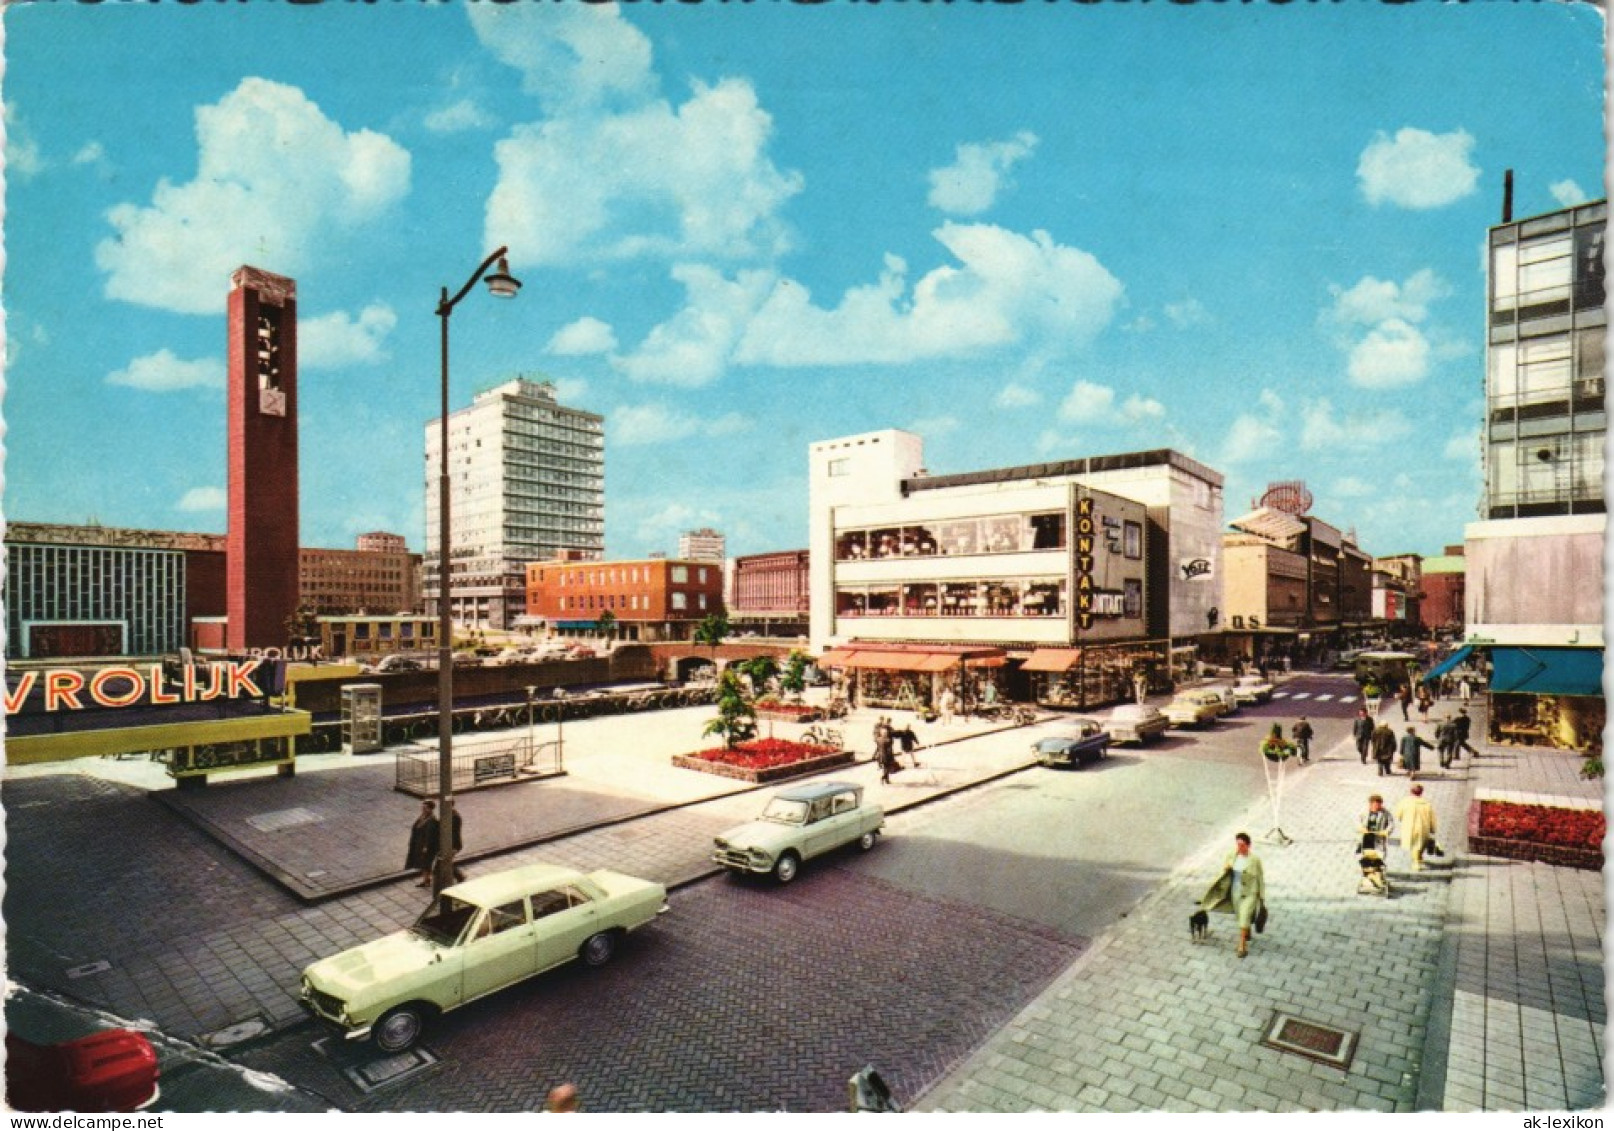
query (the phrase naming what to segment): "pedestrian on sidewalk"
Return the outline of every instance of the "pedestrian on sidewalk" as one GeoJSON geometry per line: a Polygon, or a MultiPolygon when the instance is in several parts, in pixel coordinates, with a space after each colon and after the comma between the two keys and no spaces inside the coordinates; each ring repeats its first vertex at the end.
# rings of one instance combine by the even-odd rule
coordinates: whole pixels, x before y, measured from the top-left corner
{"type": "Polygon", "coordinates": [[[1427,684],[1420,684],[1417,695],[1417,707],[1422,722],[1427,723],[1430,710],[1433,704],[1433,699],[1427,684]]]}
{"type": "Polygon", "coordinates": [[[1460,757],[1460,752],[1466,750],[1472,758],[1478,758],[1478,751],[1468,743],[1472,721],[1465,708],[1460,708],[1456,717],[1452,720],[1456,742],[1454,752],[1454,758],[1460,757]]]}
{"type": "Polygon", "coordinates": [[[1357,829],[1359,840],[1359,862],[1362,873],[1362,880],[1358,888],[1358,894],[1388,894],[1385,870],[1388,837],[1393,830],[1393,819],[1390,813],[1384,810],[1382,795],[1376,793],[1369,796],[1367,811],[1358,818],[1357,829]]]}
{"type": "Polygon", "coordinates": [[[881,768],[881,782],[888,784],[890,780],[890,775],[899,768],[894,755],[893,745],[894,733],[888,717],[880,716],[876,722],[874,730],[875,757],[881,768]]]}
{"type": "Polygon", "coordinates": [[[1436,748],[1442,768],[1449,768],[1455,756],[1457,744],[1456,737],[1456,729],[1453,718],[1447,718],[1438,723],[1435,730],[1436,748]]]}
{"type": "Polygon", "coordinates": [[[1409,721],[1409,709],[1412,699],[1412,694],[1410,688],[1406,683],[1402,683],[1398,688],[1395,693],[1403,714],[1403,721],[1409,721]]]}
{"type": "Polygon", "coordinates": [[[1399,745],[1400,760],[1414,780],[1421,769],[1421,749],[1433,749],[1433,745],[1417,734],[1415,726],[1408,725],[1399,745]]]}
{"type": "Polygon", "coordinates": [[[900,744],[903,753],[909,756],[914,768],[919,768],[920,764],[916,755],[916,750],[919,744],[917,736],[911,723],[901,730],[894,732],[894,737],[900,744]]]}
{"type": "Polygon", "coordinates": [[[1379,776],[1393,776],[1393,760],[1395,756],[1397,743],[1394,733],[1387,724],[1379,724],[1373,730],[1371,742],[1373,756],[1379,767],[1379,776]]]}
{"type": "Polygon", "coordinates": [[[1315,732],[1303,714],[1292,728],[1291,733],[1299,752],[1301,763],[1309,763],[1310,741],[1315,732]]]}
{"type": "Polygon", "coordinates": [[[411,828],[406,854],[406,869],[419,874],[417,886],[428,886],[431,878],[431,866],[436,853],[439,824],[436,816],[434,800],[428,799],[422,801],[421,809],[411,828]]]}
{"type": "Polygon", "coordinates": [[[1239,929],[1236,953],[1240,958],[1247,956],[1250,939],[1250,928],[1264,904],[1264,873],[1260,859],[1251,852],[1251,836],[1240,831],[1236,836],[1234,849],[1225,860],[1221,872],[1201,899],[1201,909],[1207,912],[1231,913],[1235,915],[1239,929]]]}
{"type": "Polygon", "coordinates": [[[1433,806],[1424,798],[1422,785],[1413,784],[1409,795],[1398,802],[1393,815],[1396,822],[1400,825],[1402,844],[1411,857],[1411,870],[1415,872],[1423,870],[1423,856],[1435,840],[1437,819],[1433,806]]]}
{"type": "Polygon", "coordinates": [[[1472,685],[1467,675],[1463,675],[1458,685],[1458,694],[1465,708],[1469,704],[1472,694],[1472,685]]]}
{"type": "Polygon", "coordinates": [[[952,726],[957,703],[956,697],[951,687],[944,687],[938,701],[940,721],[943,726],[952,726]]]}
{"type": "Polygon", "coordinates": [[[1361,763],[1365,765],[1368,757],[1371,741],[1375,728],[1374,723],[1366,708],[1358,708],[1357,716],[1353,723],[1353,737],[1358,750],[1361,763]]]}

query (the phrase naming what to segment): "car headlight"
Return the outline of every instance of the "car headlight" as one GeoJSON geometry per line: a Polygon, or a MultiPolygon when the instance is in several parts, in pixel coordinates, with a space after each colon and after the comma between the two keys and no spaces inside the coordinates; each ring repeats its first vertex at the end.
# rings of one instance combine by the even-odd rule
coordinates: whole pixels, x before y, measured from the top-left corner
{"type": "Polygon", "coordinates": [[[753,848],[749,850],[750,857],[754,860],[766,862],[771,859],[770,855],[765,849],[759,848],[753,848]]]}

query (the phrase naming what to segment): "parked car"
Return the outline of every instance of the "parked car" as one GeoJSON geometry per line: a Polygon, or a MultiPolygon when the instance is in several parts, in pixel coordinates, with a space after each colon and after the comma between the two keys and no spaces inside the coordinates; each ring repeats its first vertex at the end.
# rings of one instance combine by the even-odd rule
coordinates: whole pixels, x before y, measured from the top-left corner
{"type": "Polygon", "coordinates": [[[1209,725],[1227,711],[1223,697],[1216,691],[1198,689],[1178,693],[1162,712],[1172,725],[1184,727],[1209,725]]]}
{"type": "Polygon", "coordinates": [[[664,885],[603,869],[588,874],[555,865],[534,864],[466,881],[445,889],[411,927],[314,963],[303,972],[300,1000],[307,1010],[353,1039],[370,1038],[382,1051],[393,1053],[412,1047],[431,1018],[576,958],[594,967],[610,960],[622,936],[651,922],[668,908],[664,885]]]}
{"type": "Polygon", "coordinates": [[[381,658],[376,664],[374,670],[378,672],[400,672],[420,670],[422,665],[413,658],[399,654],[391,654],[381,658]]]}
{"type": "Polygon", "coordinates": [[[1234,685],[1232,690],[1235,700],[1241,704],[1247,703],[1256,704],[1267,702],[1272,698],[1274,686],[1257,675],[1247,675],[1239,678],[1234,685]]]}
{"type": "Polygon", "coordinates": [[[144,1033],[116,1027],[54,1044],[36,1044],[9,1030],[5,1036],[5,1097],[10,1110],[30,1112],[131,1112],[147,1108],[159,1098],[159,1065],[155,1050],[144,1033]]]}
{"type": "Polygon", "coordinates": [[[1092,718],[1078,717],[1068,720],[1058,733],[1040,739],[1032,746],[1038,760],[1044,766],[1071,766],[1106,758],[1111,739],[1099,721],[1092,718]]]}
{"type": "Polygon", "coordinates": [[[855,841],[863,852],[873,848],[885,821],[882,807],[864,801],[862,785],[844,782],[824,782],[793,787],[771,797],[757,820],[735,827],[715,838],[713,860],[731,871],[772,875],[781,885],[795,879],[802,862],[855,841]]]}
{"type": "Polygon", "coordinates": [[[1204,690],[1219,697],[1222,703],[1222,712],[1224,716],[1234,714],[1238,712],[1240,705],[1231,686],[1207,688],[1204,690]]]}
{"type": "Polygon", "coordinates": [[[1159,709],[1147,704],[1122,704],[1114,709],[1105,724],[1105,729],[1112,744],[1129,743],[1143,744],[1163,734],[1172,724],[1159,709]]]}

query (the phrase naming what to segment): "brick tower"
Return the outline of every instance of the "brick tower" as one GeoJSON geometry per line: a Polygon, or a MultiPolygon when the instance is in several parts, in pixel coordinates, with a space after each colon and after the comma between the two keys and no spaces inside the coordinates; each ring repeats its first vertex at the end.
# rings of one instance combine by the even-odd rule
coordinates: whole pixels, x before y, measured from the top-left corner
{"type": "Polygon", "coordinates": [[[287,646],[287,619],[295,613],[299,596],[299,517],[296,367],[296,296],[294,280],[244,265],[232,273],[228,305],[228,411],[227,646],[230,651],[287,646]]]}

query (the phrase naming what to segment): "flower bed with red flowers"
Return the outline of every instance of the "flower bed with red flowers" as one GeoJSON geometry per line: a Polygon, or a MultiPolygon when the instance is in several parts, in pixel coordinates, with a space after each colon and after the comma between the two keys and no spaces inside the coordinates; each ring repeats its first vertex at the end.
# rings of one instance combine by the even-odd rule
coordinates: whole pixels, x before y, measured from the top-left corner
{"type": "Polygon", "coordinates": [[[851,752],[779,738],[767,738],[740,742],[733,750],[718,747],[687,754],[674,755],[672,761],[675,766],[757,783],[763,783],[851,763],[855,759],[851,752]]]}
{"type": "Polygon", "coordinates": [[[1482,799],[1472,802],[1469,813],[1468,848],[1474,853],[1601,871],[1604,863],[1602,844],[1606,829],[1605,815],[1596,809],[1575,809],[1482,799]]]}
{"type": "Polygon", "coordinates": [[[809,723],[818,721],[822,716],[819,708],[803,703],[788,703],[778,700],[760,700],[753,706],[758,719],[769,719],[788,722],[809,723]]]}

